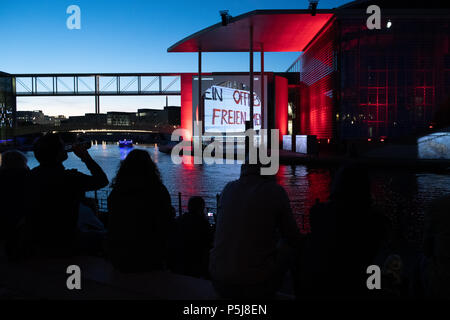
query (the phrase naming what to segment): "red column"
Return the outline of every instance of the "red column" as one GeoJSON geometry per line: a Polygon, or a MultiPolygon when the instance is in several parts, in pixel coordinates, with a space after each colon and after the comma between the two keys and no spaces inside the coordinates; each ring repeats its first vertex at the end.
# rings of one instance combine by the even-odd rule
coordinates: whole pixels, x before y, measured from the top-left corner
{"type": "Polygon", "coordinates": [[[275,76],[275,129],[279,129],[279,137],[281,145],[282,143],[282,137],[287,134],[288,122],[288,81],[285,77],[275,76]]]}
{"type": "Polygon", "coordinates": [[[192,80],[193,74],[182,74],[181,77],[181,128],[186,130],[185,136],[182,136],[184,140],[192,141],[193,128],[192,109],[192,80]]]}

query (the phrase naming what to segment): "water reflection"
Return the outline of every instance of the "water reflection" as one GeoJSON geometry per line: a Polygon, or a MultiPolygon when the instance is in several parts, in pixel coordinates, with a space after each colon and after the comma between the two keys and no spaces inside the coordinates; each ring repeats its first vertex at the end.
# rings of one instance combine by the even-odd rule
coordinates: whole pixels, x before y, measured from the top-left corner
{"type": "Polygon", "coordinates": [[[123,160],[124,160],[131,151],[134,148],[126,147],[119,147],[120,153],[120,159],[123,160]]]}
{"type": "Polygon", "coordinates": [[[317,200],[324,202],[328,200],[331,183],[331,175],[330,170],[326,169],[308,168],[305,166],[281,166],[277,176],[277,182],[284,187],[291,201],[291,206],[296,218],[298,224],[302,232],[306,233],[310,232],[309,214],[309,210],[317,200]]]}

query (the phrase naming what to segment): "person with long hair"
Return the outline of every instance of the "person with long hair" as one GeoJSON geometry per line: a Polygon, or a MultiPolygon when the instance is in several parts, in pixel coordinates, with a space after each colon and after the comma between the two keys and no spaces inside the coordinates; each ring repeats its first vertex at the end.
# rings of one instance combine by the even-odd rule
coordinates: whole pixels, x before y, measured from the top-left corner
{"type": "Polygon", "coordinates": [[[173,214],[169,192],[162,182],[159,171],[148,152],[136,149],[130,152],[122,163],[112,184],[112,190],[108,200],[109,217],[108,222],[108,247],[109,257],[115,268],[122,272],[142,272],[165,269],[167,254],[168,231],[173,214]]]}

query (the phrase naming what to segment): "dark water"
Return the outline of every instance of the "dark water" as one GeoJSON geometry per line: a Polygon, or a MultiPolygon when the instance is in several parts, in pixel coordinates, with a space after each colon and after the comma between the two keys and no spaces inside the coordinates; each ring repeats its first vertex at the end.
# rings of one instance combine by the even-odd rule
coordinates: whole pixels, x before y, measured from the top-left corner
{"type": "MultiPolygon", "coordinates": [[[[373,198],[378,208],[389,217],[393,224],[401,224],[405,226],[404,231],[406,237],[414,241],[421,238],[423,216],[432,200],[450,193],[450,175],[430,174],[383,170],[371,172],[373,198]]],[[[171,195],[174,207],[178,210],[178,193],[181,192],[183,210],[185,210],[190,196],[197,195],[203,196],[211,212],[216,212],[216,196],[228,182],[237,179],[240,173],[240,164],[189,165],[185,164],[177,165],[173,164],[169,155],[161,153],[153,146],[136,146],[136,148],[147,150],[159,167],[163,180],[171,195]]],[[[277,176],[278,183],[284,187],[288,193],[295,216],[303,232],[309,232],[307,213],[316,200],[326,201],[329,195],[334,170],[326,169],[309,168],[305,166],[281,166],[277,176]]],[[[90,151],[91,155],[103,168],[111,181],[115,175],[121,159],[125,158],[130,149],[122,149],[115,145],[100,145],[93,145],[90,151]]],[[[84,165],[74,154],[69,154],[69,158],[64,164],[66,168],[75,168],[82,172],[89,173],[84,165]]],[[[32,169],[37,163],[32,153],[28,153],[29,165],[32,169]]],[[[106,188],[97,193],[100,199],[106,199],[109,190],[106,188]]]]}

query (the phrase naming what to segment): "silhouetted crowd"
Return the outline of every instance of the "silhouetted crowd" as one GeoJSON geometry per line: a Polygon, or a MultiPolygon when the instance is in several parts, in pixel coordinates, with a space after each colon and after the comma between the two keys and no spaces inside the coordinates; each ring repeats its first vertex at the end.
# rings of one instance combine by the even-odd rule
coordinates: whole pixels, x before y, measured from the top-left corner
{"type": "Polygon", "coordinates": [[[272,176],[260,175],[261,165],[242,164],[240,179],[228,183],[220,194],[215,224],[209,222],[203,198],[196,196],[189,199],[187,212],[177,218],[169,193],[162,180],[158,168],[147,151],[135,149],[122,162],[111,184],[112,190],[108,198],[108,215],[102,221],[96,214],[96,203],[85,197],[86,192],[98,190],[110,184],[102,168],[92,159],[85,145],[75,143],[70,150],[86,165],[90,175],[64,168],[63,162],[67,159],[67,147],[58,134],[45,134],[34,144],[34,154],[40,166],[29,170],[26,157],[20,152],[13,150],[1,154],[0,183],[1,206],[0,217],[0,240],[10,261],[21,262],[33,259],[70,257],[80,255],[92,255],[107,258],[120,273],[141,273],[162,270],[210,280],[221,298],[277,298],[282,287],[290,286],[297,298],[413,298],[450,297],[450,196],[432,203],[425,219],[423,249],[412,258],[396,251],[394,232],[384,214],[376,209],[372,202],[369,173],[356,162],[349,163],[336,172],[329,200],[323,203],[318,201],[310,210],[311,232],[307,235],[301,234],[293,215],[287,193],[272,176]],[[367,270],[370,265],[379,265],[381,272],[381,290],[368,290],[369,275],[367,270]]]}

